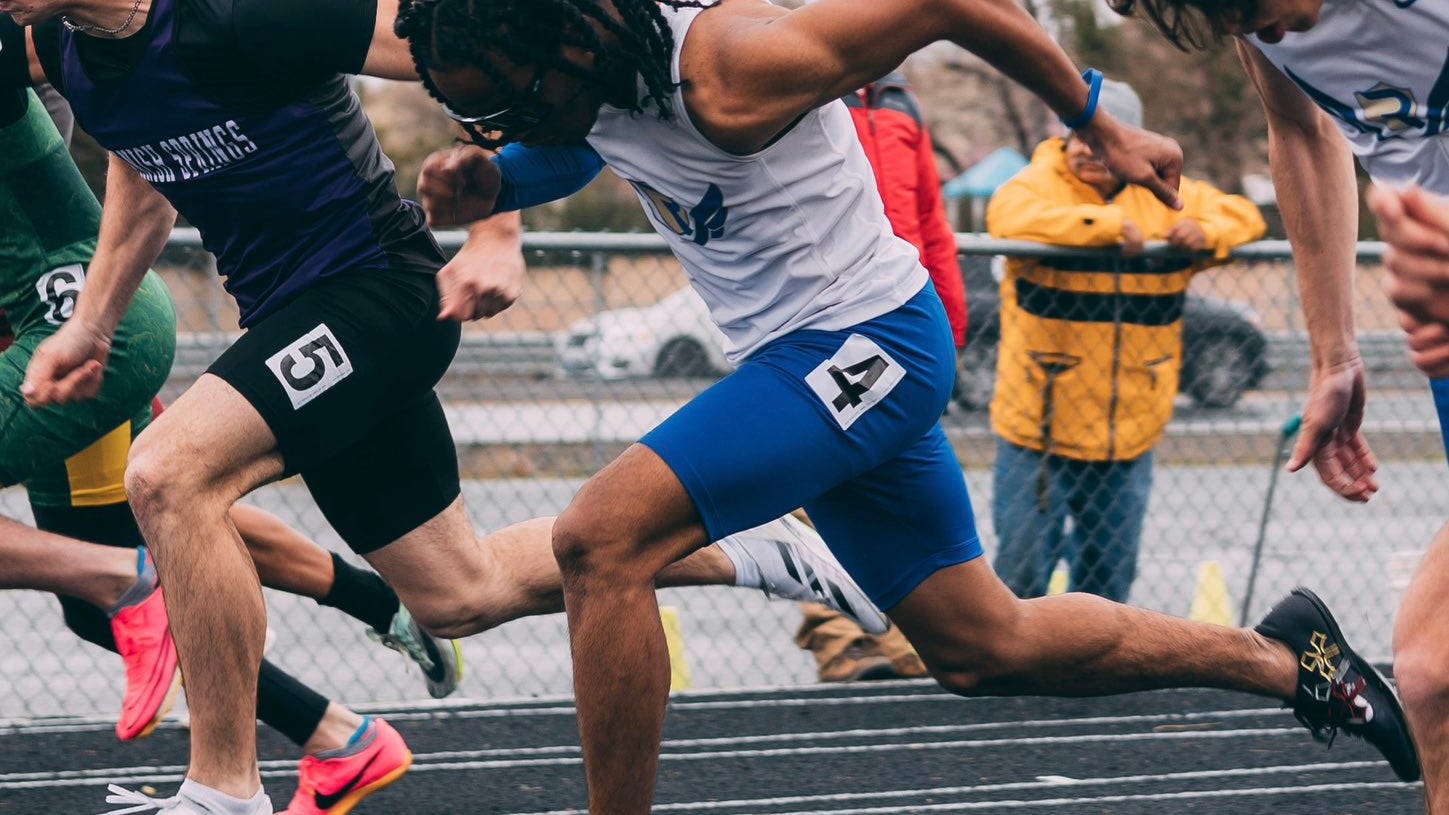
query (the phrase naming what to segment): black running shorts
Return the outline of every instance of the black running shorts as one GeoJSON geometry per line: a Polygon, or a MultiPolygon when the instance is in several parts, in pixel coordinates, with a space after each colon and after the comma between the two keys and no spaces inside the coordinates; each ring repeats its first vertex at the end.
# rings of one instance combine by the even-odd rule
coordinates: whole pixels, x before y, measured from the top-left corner
{"type": "Polygon", "coordinates": [[[288,473],[301,474],[328,520],[354,550],[362,554],[378,549],[435,516],[459,495],[456,450],[433,387],[453,360],[461,333],[457,323],[437,321],[438,299],[434,276],[410,272],[361,271],[326,279],[248,329],[208,370],[240,392],[262,416],[275,436],[288,473]]]}

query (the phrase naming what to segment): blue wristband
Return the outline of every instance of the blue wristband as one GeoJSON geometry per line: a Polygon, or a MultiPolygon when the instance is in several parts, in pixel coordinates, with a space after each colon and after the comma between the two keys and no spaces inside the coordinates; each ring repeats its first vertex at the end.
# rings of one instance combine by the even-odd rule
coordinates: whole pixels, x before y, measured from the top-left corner
{"type": "Polygon", "coordinates": [[[1100,93],[1104,77],[1102,73],[1095,69],[1089,69],[1082,74],[1083,80],[1089,84],[1089,95],[1085,109],[1079,114],[1069,119],[1065,118],[1060,119],[1063,125],[1070,130],[1077,130],[1089,124],[1097,111],[1100,93]]]}
{"type": "Polygon", "coordinates": [[[567,197],[583,188],[602,171],[604,163],[601,157],[586,144],[529,148],[513,143],[505,146],[493,159],[502,174],[500,191],[494,207],[494,212],[506,212],[530,207],[567,197]]]}

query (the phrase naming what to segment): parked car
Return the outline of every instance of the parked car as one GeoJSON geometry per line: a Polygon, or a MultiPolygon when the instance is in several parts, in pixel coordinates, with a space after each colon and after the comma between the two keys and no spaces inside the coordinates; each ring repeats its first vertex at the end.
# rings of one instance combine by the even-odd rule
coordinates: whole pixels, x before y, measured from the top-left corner
{"type": "MultiPolygon", "coordinates": [[[[561,370],[567,376],[692,378],[719,377],[733,369],[722,353],[723,336],[710,320],[706,306],[692,288],[686,286],[650,306],[609,310],[574,323],[559,339],[557,349],[561,370]]],[[[1184,360],[1180,388],[1201,406],[1222,407],[1234,405],[1245,391],[1256,386],[1267,372],[1266,340],[1251,309],[1236,303],[1189,295],[1184,306],[1184,360]]],[[[967,275],[969,320],[968,341],[959,361],[954,401],[967,410],[987,408],[994,390],[999,328],[999,296],[993,280],[986,284],[967,275]]]]}
{"type": "Polygon", "coordinates": [[[720,376],[732,369],[722,351],[724,337],[709,318],[707,307],[693,289],[686,286],[651,306],[605,311],[572,324],[559,341],[558,356],[563,374],[574,376],[595,376],[606,379],[647,376],[671,378],[720,376]]]}
{"type": "MultiPolygon", "coordinates": [[[[1198,405],[1205,407],[1229,407],[1236,403],[1246,391],[1258,385],[1268,371],[1266,338],[1261,329],[1257,315],[1244,304],[1189,294],[1184,302],[1182,366],[1179,388],[1198,405]]],[[[994,392],[999,338],[999,292],[995,287],[968,286],[968,335],[965,349],[959,357],[955,399],[958,405],[969,410],[980,410],[988,407],[994,392]]]]}

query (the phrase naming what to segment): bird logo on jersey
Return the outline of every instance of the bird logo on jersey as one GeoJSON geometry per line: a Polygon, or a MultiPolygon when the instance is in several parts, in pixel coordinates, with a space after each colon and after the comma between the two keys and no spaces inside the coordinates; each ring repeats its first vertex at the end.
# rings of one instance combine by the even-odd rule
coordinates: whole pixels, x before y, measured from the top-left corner
{"type": "Polygon", "coordinates": [[[645,183],[631,180],[630,182],[661,224],[676,234],[689,239],[703,247],[709,240],[722,237],[728,214],[728,207],[724,205],[722,190],[711,182],[699,204],[687,210],[680,203],[645,183]]]}
{"type": "Polygon", "coordinates": [[[1412,128],[1420,128],[1425,126],[1424,119],[1411,115],[1415,108],[1415,100],[1411,89],[1390,86],[1382,81],[1368,89],[1354,93],[1366,121],[1379,123],[1396,133],[1412,128]]]}
{"type": "Polygon", "coordinates": [[[1425,102],[1420,103],[1411,89],[1380,81],[1365,89],[1354,93],[1354,104],[1341,101],[1311,84],[1285,65],[1285,72],[1315,104],[1348,127],[1361,133],[1374,135],[1379,139],[1419,135],[1434,136],[1446,131],[1446,121],[1449,117],[1449,51],[1425,102]]]}

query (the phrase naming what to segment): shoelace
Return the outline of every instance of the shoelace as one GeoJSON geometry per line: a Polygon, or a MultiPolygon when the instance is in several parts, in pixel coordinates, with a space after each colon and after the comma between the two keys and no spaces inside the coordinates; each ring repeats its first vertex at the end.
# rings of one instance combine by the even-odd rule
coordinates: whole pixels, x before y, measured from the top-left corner
{"type": "MultiPolygon", "coordinates": [[[[1328,699],[1324,700],[1325,714],[1322,721],[1311,721],[1306,714],[1296,713],[1296,717],[1308,728],[1314,739],[1332,746],[1341,727],[1345,725],[1364,725],[1372,718],[1372,707],[1366,702],[1359,704],[1368,685],[1367,679],[1360,676],[1351,681],[1344,679],[1340,677],[1330,681],[1328,699]]],[[[1350,735],[1357,735],[1350,730],[1350,735]]]]}
{"type": "Polygon", "coordinates": [[[132,804],[128,807],[109,811],[101,815],[125,815],[152,810],[165,810],[172,809],[180,805],[179,795],[168,798],[155,798],[134,790],[130,790],[115,784],[109,784],[108,791],[113,794],[107,796],[106,800],[107,804],[132,804]]]}

